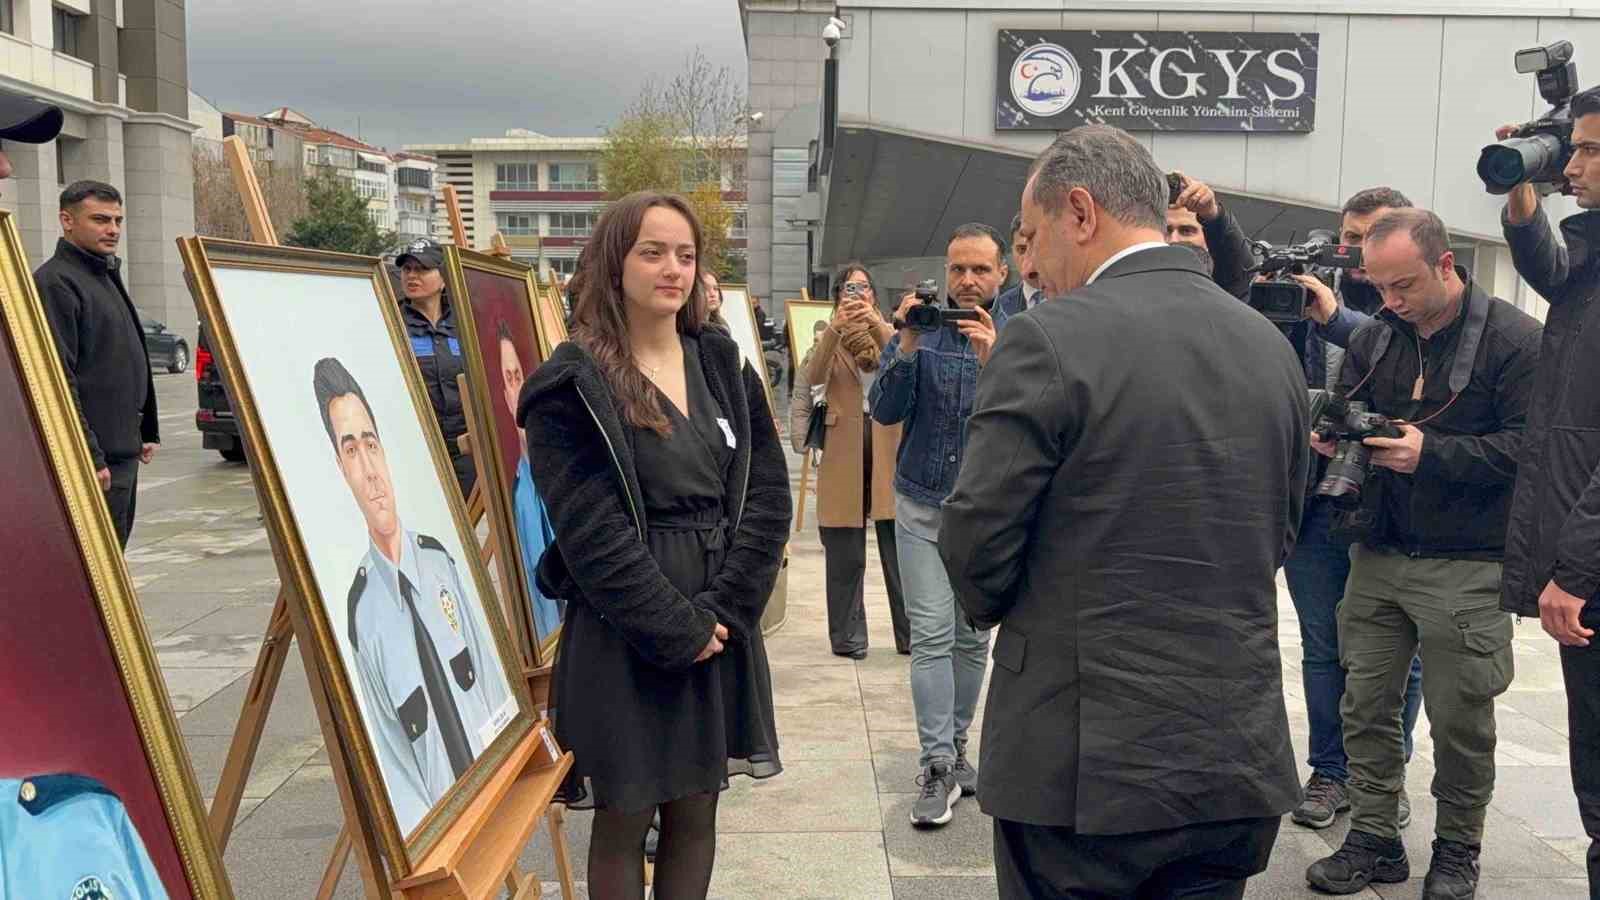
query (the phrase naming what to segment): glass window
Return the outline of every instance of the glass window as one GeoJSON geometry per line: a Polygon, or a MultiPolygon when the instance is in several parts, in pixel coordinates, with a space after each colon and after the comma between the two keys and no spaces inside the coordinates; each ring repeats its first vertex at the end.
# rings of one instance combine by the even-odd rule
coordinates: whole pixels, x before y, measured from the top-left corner
{"type": "Polygon", "coordinates": [[[82,58],[80,50],[80,25],[83,17],[62,8],[52,7],[52,13],[55,50],[72,56],[82,58]]]}
{"type": "Polygon", "coordinates": [[[709,183],[720,184],[720,168],[715,160],[705,159],[695,159],[684,162],[681,166],[680,173],[683,184],[688,187],[694,187],[709,183]]]}
{"type": "Polygon", "coordinates": [[[569,276],[575,274],[577,267],[577,258],[554,258],[548,260],[548,264],[551,271],[565,276],[569,276]]]}
{"type": "Polygon", "coordinates": [[[15,34],[15,27],[14,4],[13,0],[0,0],[0,31],[10,34],[15,34]]]}
{"type": "Polygon", "coordinates": [[[397,168],[397,183],[402,187],[426,189],[432,189],[432,173],[425,169],[409,167],[397,168]]]}
{"type": "Polygon", "coordinates": [[[535,214],[529,213],[497,213],[497,225],[500,232],[507,235],[538,235],[537,218],[535,214]]]}
{"type": "Polygon", "coordinates": [[[594,213],[563,212],[549,214],[550,226],[550,235],[556,237],[587,237],[592,233],[598,219],[598,215],[594,213]]]}
{"type": "Polygon", "coordinates": [[[496,163],[496,190],[534,191],[538,189],[537,178],[537,163],[496,163]]]}
{"type": "Polygon", "coordinates": [[[600,190],[598,165],[591,163],[551,163],[549,167],[550,190],[571,192],[580,191],[590,192],[600,190]]]}
{"type": "Polygon", "coordinates": [[[729,231],[729,237],[737,239],[747,237],[748,225],[748,212],[740,210],[733,213],[732,221],[729,231]]]}
{"type": "Polygon", "coordinates": [[[363,157],[358,157],[357,166],[360,170],[372,172],[381,174],[386,172],[386,166],[381,162],[367,159],[363,157]]]}

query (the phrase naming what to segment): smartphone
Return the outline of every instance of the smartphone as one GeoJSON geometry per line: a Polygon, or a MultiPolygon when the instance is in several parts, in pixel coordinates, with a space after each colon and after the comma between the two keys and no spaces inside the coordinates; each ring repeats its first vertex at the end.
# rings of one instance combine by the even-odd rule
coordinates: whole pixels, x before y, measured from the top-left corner
{"type": "Polygon", "coordinates": [[[1181,174],[1174,172],[1168,172],[1166,176],[1169,191],[1168,204],[1170,206],[1176,205],[1179,196],[1187,185],[1187,179],[1181,174]]]}

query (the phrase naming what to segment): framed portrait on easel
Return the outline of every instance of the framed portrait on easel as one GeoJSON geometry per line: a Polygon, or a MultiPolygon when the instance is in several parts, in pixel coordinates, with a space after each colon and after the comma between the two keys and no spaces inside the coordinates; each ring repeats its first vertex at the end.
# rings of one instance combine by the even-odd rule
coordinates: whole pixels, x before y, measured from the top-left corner
{"type": "Polygon", "coordinates": [[[541,365],[556,342],[541,335],[550,325],[537,317],[542,302],[548,304],[529,267],[517,262],[451,247],[446,249],[445,274],[451,296],[468,298],[457,310],[473,417],[469,424],[479,446],[489,451],[481,462],[482,471],[498,489],[485,491],[485,504],[492,526],[508,601],[519,614],[517,623],[534,667],[548,664],[553,658],[565,609],[563,599],[545,596],[536,586],[536,567],[546,548],[555,542],[553,528],[532,477],[525,439],[517,422],[517,402],[523,383],[541,365]]]}
{"type": "Polygon", "coordinates": [[[313,680],[325,701],[349,766],[355,809],[347,809],[347,822],[368,822],[394,874],[405,876],[462,814],[535,725],[516,650],[471,532],[442,440],[427,417],[428,403],[383,265],[376,259],[257,244],[188,237],[179,248],[252,457],[252,469],[298,638],[319,671],[313,680]],[[285,322],[315,322],[314,328],[285,328],[285,322]]]}
{"type": "Polygon", "coordinates": [[[732,337],[739,346],[742,360],[754,367],[765,388],[769,405],[776,412],[776,406],[767,372],[760,331],[757,322],[756,303],[745,284],[726,284],[721,287],[723,298],[721,312],[729,327],[732,337]]]}
{"type": "Polygon", "coordinates": [[[0,897],[229,898],[232,894],[202,810],[194,776],[90,457],[75,406],[10,213],[0,213],[0,420],[7,423],[7,474],[0,487],[0,582],[9,586],[0,609],[0,632],[8,635],[0,663],[0,712],[7,729],[0,743],[0,897]]]}

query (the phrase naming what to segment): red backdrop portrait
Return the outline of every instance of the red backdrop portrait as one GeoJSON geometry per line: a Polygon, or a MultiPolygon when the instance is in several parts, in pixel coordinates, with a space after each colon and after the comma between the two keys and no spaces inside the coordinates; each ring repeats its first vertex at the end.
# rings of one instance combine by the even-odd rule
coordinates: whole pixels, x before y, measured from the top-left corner
{"type": "Polygon", "coordinates": [[[117,662],[53,467],[38,430],[10,341],[0,332],[0,423],[5,423],[9,469],[0,483],[0,644],[0,718],[5,734],[0,740],[0,780],[71,772],[97,779],[122,800],[171,898],[190,898],[192,894],[117,662]]]}
{"type": "MultiPolygon", "coordinates": [[[[505,398],[506,392],[504,388],[501,325],[509,332],[524,378],[531,376],[541,361],[530,296],[525,279],[464,267],[464,274],[472,307],[472,315],[486,370],[484,374],[493,399],[492,407],[504,473],[513,480],[522,455],[513,411],[505,398]]],[[[509,403],[514,403],[519,384],[514,387],[509,403]]],[[[505,489],[512,489],[509,480],[505,489]]]]}

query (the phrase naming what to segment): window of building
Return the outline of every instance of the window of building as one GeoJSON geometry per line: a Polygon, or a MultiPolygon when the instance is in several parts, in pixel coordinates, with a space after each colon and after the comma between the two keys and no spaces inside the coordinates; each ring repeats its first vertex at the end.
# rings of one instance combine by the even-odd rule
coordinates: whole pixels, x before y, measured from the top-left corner
{"type": "Polygon", "coordinates": [[[396,177],[398,185],[403,188],[417,188],[427,190],[432,190],[432,173],[425,169],[409,167],[402,167],[397,170],[396,177]]]}
{"type": "Polygon", "coordinates": [[[685,161],[680,168],[681,181],[686,187],[691,188],[710,183],[720,185],[720,167],[715,160],[701,158],[685,161]]]}
{"type": "Polygon", "coordinates": [[[8,34],[15,34],[14,0],[0,0],[0,30],[8,34]]]}
{"type": "Polygon", "coordinates": [[[533,191],[538,189],[537,163],[496,163],[496,190],[533,191]]]}
{"type": "Polygon", "coordinates": [[[83,59],[80,47],[80,35],[83,16],[59,7],[52,7],[54,50],[83,59]]]}
{"type": "Polygon", "coordinates": [[[364,157],[358,157],[357,162],[357,168],[361,170],[381,174],[386,172],[387,168],[383,162],[379,161],[370,160],[364,157]]]}
{"type": "Polygon", "coordinates": [[[548,260],[548,265],[551,271],[566,276],[570,276],[576,273],[577,269],[577,258],[554,258],[548,260]]]}
{"type": "Polygon", "coordinates": [[[590,192],[600,190],[598,165],[591,163],[551,163],[549,167],[549,176],[550,190],[571,192],[580,191],[590,192]]]}
{"type": "Polygon", "coordinates": [[[64,186],[68,183],[67,176],[66,149],[67,140],[63,139],[59,139],[55,141],[55,151],[57,170],[58,184],[64,186]]]}
{"type": "Polygon", "coordinates": [[[729,237],[736,239],[746,238],[748,229],[748,212],[742,210],[733,212],[732,222],[729,231],[729,237]]]}
{"type": "Polygon", "coordinates": [[[538,235],[537,215],[529,213],[497,213],[497,227],[500,232],[507,235],[538,235]]]}
{"type": "Polygon", "coordinates": [[[587,237],[592,233],[598,219],[598,215],[594,213],[582,213],[565,212],[549,214],[550,230],[550,235],[554,237],[587,237]]]}

